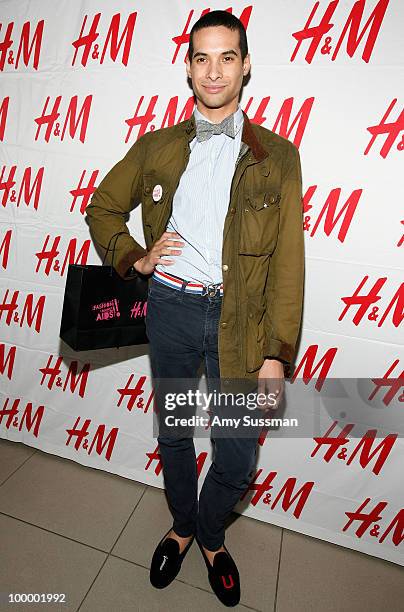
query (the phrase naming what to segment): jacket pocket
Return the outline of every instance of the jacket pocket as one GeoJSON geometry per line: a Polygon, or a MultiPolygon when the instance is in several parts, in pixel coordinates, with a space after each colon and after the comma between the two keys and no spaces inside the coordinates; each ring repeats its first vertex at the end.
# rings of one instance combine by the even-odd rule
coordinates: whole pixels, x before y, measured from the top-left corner
{"type": "Polygon", "coordinates": [[[261,255],[270,254],[274,251],[278,237],[280,213],[280,204],[281,195],[279,191],[269,191],[262,193],[248,196],[242,209],[241,225],[240,232],[239,253],[249,255],[261,255]]]}
{"type": "Polygon", "coordinates": [[[246,351],[246,372],[252,372],[260,368],[263,362],[263,356],[265,337],[264,322],[264,318],[266,310],[266,302],[264,296],[251,296],[247,302],[246,325],[245,327],[246,331],[245,341],[246,351]]]}

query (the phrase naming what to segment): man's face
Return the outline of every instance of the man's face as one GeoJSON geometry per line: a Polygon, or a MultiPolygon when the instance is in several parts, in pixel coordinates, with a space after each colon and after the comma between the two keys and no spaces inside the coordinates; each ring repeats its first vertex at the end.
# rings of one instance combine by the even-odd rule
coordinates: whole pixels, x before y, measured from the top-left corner
{"type": "Polygon", "coordinates": [[[193,37],[194,50],[192,60],[187,59],[187,75],[191,79],[194,93],[202,108],[228,110],[230,114],[237,108],[238,100],[244,76],[248,74],[250,67],[250,59],[248,54],[242,62],[239,44],[239,33],[224,26],[212,26],[196,31],[193,37]]]}

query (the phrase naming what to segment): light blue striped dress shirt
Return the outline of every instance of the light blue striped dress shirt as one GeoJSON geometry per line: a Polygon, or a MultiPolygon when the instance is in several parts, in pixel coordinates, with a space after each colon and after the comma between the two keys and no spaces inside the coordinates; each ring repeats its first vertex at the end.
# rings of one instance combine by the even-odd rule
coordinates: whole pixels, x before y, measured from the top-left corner
{"type": "MultiPolygon", "coordinates": [[[[222,282],[222,248],[224,223],[229,203],[231,185],[240,148],[243,122],[243,115],[240,105],[234,115],[235,139],[224,134],[214,135],[207,141],[198,142],[196,137],[190,142],[190,157],[173,199],[172,212],[165,231],[176,231],[184,243],[181,255],[162,256],[175,261],[172,265],[157,264],[156,269],[188,280],[206,284],[222,282]]],[[[209,120],[195,107],[194,112],[196,120],[209,120]]]]}

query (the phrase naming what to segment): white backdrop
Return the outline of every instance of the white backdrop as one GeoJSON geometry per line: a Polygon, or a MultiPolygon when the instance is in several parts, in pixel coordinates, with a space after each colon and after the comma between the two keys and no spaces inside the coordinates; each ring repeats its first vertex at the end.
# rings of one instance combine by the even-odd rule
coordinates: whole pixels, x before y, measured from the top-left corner
{"type": "MultiPolygon", "coordinates": [[[[152,393],[149,360],[144,346],[76,354],[58,339],[67,263],[99,263],[84,220],[84,210],[96,185],[142,133],[179,122],[193,113],[192,93],[186,82],[185,61],[189,30],[204,10],[230,7],[216,3],[155,0],[135,3],[124,0],[40,1],[0,0],[0,170],[0,436],[100,469],[160,487],[164,486],[156,439],[152,438],[152,393]]],[[[295,374],[314,389],[317,377],[375,377],[366,390],[378,389],[365,422],[372,424],[373,414],[400,409],[404,391],[382,379],[403,377],[402,328],[404,293],[402,270],[403,238],[404,58],[404,3],[399,0],[320,1],[308,0],[260,0],[255,3],[233,2],[230,9],[246,24],[252,63],[251,79],[240,101],[251,120],[291,139],[299,148],[302,160],[306,251],[306,282],[303,327],[295,374]]],[[[360,437],[350,437],[343,446],[334,441],[342,429],[343,406],[325,406],[318,439],[287,439],[267,433],[260,441],[259,464],[249,492],[237,507],[238,512],[404,565],[402,545],[404,521],[402,463],[404,445],[399,437],[384,453],[376,442],[392,431],[376,432],[377,440],[366,450],[360,437]]],[[[196,439],[201,484],[209,465],[210,447],[208,439],[196,439]]],[[[139,208],[132,213],[128,226],[137,240],[144,245],[139,208]]],[[[288,402],[288,411],[303,418],[301,406],[288,402]]]]}

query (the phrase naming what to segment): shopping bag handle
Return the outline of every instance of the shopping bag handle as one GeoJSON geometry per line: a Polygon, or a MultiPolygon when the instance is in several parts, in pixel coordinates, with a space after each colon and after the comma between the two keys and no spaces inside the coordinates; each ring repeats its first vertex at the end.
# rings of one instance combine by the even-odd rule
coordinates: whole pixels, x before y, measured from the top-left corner
{"type": "Polygon", "coordinates": [[[113,264],[114,258],[115,250],[118,237],[122,234],[126,234],[128,233],[124,231],[120,231],[112,235],[109,241],[104,257],[102,263],[102,265],[104,265],[108,251],[110,250],[110,246],[112,239],[116,236],[115,244],[114,244],[112,257],[111,266],[111,275],[112,273],[113,264]]]}

